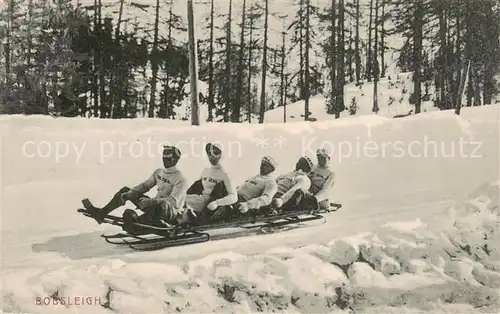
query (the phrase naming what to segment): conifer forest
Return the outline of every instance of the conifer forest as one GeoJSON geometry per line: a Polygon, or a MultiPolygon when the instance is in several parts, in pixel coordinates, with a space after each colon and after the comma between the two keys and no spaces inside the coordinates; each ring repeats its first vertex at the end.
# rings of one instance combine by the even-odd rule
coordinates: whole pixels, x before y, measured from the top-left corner
{"type": "MultiPolygon", "coordinates": [[[[194,0],[198,86],[198,105],[208,111],[207,121],[228,122],[263,122],[267,110],[304,100],[304,120],[309,120],[309,99],[319,93],[326,97],[324,110],[335,119],[350,106],[344,94],[346,84],[373,84],[375,89],[379,80],[389,77],[393,71],[412,73],[410,101],[416,114],[420,113],[426,86],[432,86],[434,106],[442,110],[459,110],[461,106],[479,106],[493,103],[500,90],[500,0],[194,0]]],[[[135,118],[139,117],[190,120],[185,104],[190,97],[190,81],[187,0],[53,0],[4,0],[0,8],[0,114],[37,114],[67,117],[90,117],[106,119],[135,118]]],[[[371,110],[377,113],[379,104],[375,93],[371,110]]]]}

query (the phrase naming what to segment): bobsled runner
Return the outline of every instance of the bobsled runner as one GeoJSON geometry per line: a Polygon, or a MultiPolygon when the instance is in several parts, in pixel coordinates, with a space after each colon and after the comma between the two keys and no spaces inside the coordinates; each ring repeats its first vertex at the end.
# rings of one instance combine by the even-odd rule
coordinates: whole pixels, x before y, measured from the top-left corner
{"type": "MultiPolygon", "coordinates": [[[[170,227],[160,227],[148,224],[138,223],[126,223],[122,217],[111,215],[105,216],[103,223],[109,224],[121,227],[124,232],[108,235],[101,235],[108,243],[118,245],[124,245],[136,250],[147,251],[152,251],[174,246],[178,246],[206,242],[210,240],[210,235],[207,231],[231,228],[237,228],[251,230],[266,228],[278,228],[290,225],[319,220],[326,220],[325,215],[336,211],[343,206],[337,203],[331,203],[331,209],[327,210],[304,211],[302,210],[288,210],[285,212],[273,215],[261,215],[233,218],[228,221],[222,222],[214,222],[197,225],[177,225],[170,227]]],[[[92,214],[85,209],[78,209],[79,212],[88,217],[93,218],[92,214]]]]}

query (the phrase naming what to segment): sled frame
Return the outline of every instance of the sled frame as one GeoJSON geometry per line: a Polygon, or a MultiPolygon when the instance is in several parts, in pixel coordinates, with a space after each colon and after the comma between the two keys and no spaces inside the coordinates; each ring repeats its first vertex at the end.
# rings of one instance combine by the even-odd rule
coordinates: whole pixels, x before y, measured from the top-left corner
{"type": "MultiPolygon", "coordinates": [[[[122,217],[111,215],[102,216],[102,223],[114,225],[122,228],[124,232],[111,235],[101,235],[108,243],[116,245],[126,245],[136,250],[147,251],[151,251],[173,246],[186,245],[206,242],[210,240],[210,234],[206,231],[233,228],[240,228],[250,230],[258,228],[272,228],[324,219],[323,214],[331,212],[333,210],[321,210],[310,212],[296,210],[298,211],[290,211],[277,215],[261,215],[233,218],[226,222],[218,222],[195,225],[174,226],[169,228],[165,228],[139,223],[125,224],[122,217]],[[132,232],[129,230],[137,230],[137,232],[132,232]]],[[[85,209],[80,209],[77,211],[88,217],[95,219],[93,215],[85,209]]],[[[335,211],[341,208],[341,204],[331,203],[335,211]]]]}

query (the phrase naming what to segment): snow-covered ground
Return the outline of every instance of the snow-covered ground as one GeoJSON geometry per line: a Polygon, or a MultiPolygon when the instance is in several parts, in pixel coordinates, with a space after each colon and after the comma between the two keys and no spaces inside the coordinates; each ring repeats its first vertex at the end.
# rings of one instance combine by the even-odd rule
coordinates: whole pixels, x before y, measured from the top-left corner
{"type": "MultiPolygon", "coordinates": [[[[377,93],[379,110],[377,114],[386,117],[393,117],[397,115],[407,115],[412,109],[415,113],[415,106],[410,104],[409,98],[413,90],[412,73],[398,73],[394,72],[385,78],[381,78],[378,84],[378,89],[377,93]]],[[[374,83],[365,81],[360,85],[353,83],[346,84],[344,88],[344,99],[346,110],[340,113],[341,118],[347,117],[351,115],[372,115],[374,88],[374,83]],[[351,112],[349,107],[355,107],[355,111],[351,112]]],[[[304,99],[295,103],[289,104],[285,107],[280,107],[270,110],[265,113],[265,122],[279,123],[284,121],[285,109],[286,111],[286,122],[304,121],[304,99]]],[[[336,117],[327,113],[326,108],[327,100],[324,95],[316,95],[310,98],[309,105],[310,117],[318,121],[331,120],[336,117]]],[[[422,101],[421,112],[430,112],[439,110],[431,99],[422,101]]],[[[430,95],[436,94],[432,87],[428,91],[430,95]]]]}
{"type": "Polygon", "coordinates": [[[461,116],[454,115],[452,111],[427,113],[402,119],[393,119],[378,115],[361,115],[318,123],[268,124],[206,124],[196,128],[177,121],[142,119],[114,121],[108,120],[10,116],[0,116],[2,169],[2,309],[7,312],[52,313],[66,312],[77,313],[121,312],[125,313],[196,312],[288,312],[443,313],[498,312],[500,283],[498,218],[499,214],[499,105],[463,109],[461,116]],[[234,238],[146,253],[110,246],[98,235],[114,231],[114,227],[100,226],[76,212],[82,198],[88,197],[98,205],[104,204],[115,191],[125,185],[133,185],[147,178],[160,163],[159,149],[163,143],[174,143],[184,152],[179,167],[193,182],[208,163],[203,156],[203,144],[213,140],[220,142],[226,154],[223,163],[236,184],[257,173],[261,156],[270,154],[280,162],[277,173],[289,171],[301,154],[313,156],[318,147],[325,146],[334,151],[332,166],[336,173],[336,183],[330,199],[344,204],[341,210],[328,216],[326,223],[279,233],[234,238]],[[69,306],[60,305],[63,301],[73,303],[69,306]]]}
{"type": "MultiPolygon", "coordinates": [[[[406,115],[411,111],[415,114],[415,106],[410,103],[409,98],[413,90],[412,73],[408,72],[399,72],[395,71],[390,73],[387,77],[381,78],[378,84],[378,104],[379,110],[377,114],[384,117],[393,117],[399,115],[406,115]]],[[[346,108],[340,115],[341,118],[348,117],[354,115],[358,116],[363,115],[372,115],[374,88],[373,82],[362,81],[364,82],[358,86],[355,82],[346,84],[344,88],[344,100],[346,108]],[[355,111],[351,112],[350,107],[355,107],[355,111]]],[[[265,123],[299,122],[304,121],[304,99],[293,103],[287,103],[286,108],[282,106],[272,109],[265,111],[265,123]],[[284,117],[286,114],[286,122],[284,117]]],[[[320,94],[311,96],[309,103],[310,119],[317,121],[334,120],[335,116],[327,113],[326,106],[327,100],[325,95],[320,94]]],[[[435,105],[433,97],[436,93],[433,86],[430,86],[428,90],[429,97],[423,99],[421,107],[421,112],[431,112],[440,110],[435,105]]],[[[190,121],[190,97],[188,96],[183,100],[181,105],[175,109],[179,116],[190,121]]],[[[202,103],[200,106],[200,121],[207,121],[208,115],[208,106],[202,103]]],[[[204,81],[199,81],[199,91],[208,96],[208,86],[204,81]]],[[[258,114],[253,114],[252,123],[258,123],[258,114]]],[[[190,90],[190,86],[186,85],[185,92],[189,94],[190,90]]],[[[422,96],[425,96],[425,92],[424,83],[422,96]]],[[[246,124],[248,121],[245,113],[244,120],[246,124]]],[[[464,95],[462,103],[466,103],[466,99],[464,95]]]]}

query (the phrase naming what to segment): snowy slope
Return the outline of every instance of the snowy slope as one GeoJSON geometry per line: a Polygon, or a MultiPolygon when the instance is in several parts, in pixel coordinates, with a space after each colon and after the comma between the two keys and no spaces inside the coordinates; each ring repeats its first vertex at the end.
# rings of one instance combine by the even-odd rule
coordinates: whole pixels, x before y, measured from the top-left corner
{"type": "Polygon", "coordinates": [[[422,301],[409,301],[407,311],[427,305],[426,309],[473,312],[471,307],[454,308],[440,303],[454,296],[452,303],[469,303],[489,309],[499,303],[497,298],[486,299],[498,285],[498,269],[490,269],[498,258],[498,234],[494,227],[497,216],[487,213],[498,209],[497,185],[488,185],[472,198],[465,196],[478,186],[498,181],[499,175],[499,106],[487,106],[478,108],[464,108],[461,117],[450,112],[433,112],[401,119],[393,119],[372,115],[312,123],[250,125],[225,125],[207,124],[196,128],[172,121],[143,119],[113,121],[109,120],[11,116],[1,116],[2,196],[2,308],[9,312],[65,312],[94,313],[106,309],[94,306],[36,305],[36,297],[46,297],[58,290],[59,297],[72,298],[79,296],[105,298],[111,286],[111,307],[119,312],[155,312],[180,310],[186,312],[228,311],[245,312],[283,310],[305,312],[324,311],[338,301],[342,283],[347,284],[346,294],[372,296],[374,301],[351,298],[354,308],[376,312],[386,312],[385,304],[393,305],[401,312],[401,293],[422,301]],[[203,143],[218,139],[227,154],[223,163],[236,184],[255,174],[262,155],[270,154],[280,162],[278,173],[289,171],[301,154],[313,155],[316,148],[326,146],[334,150],[332,166],[336,173],[336,184],[330,198],[345,205],[342,210],[330,216],[325,224],[274,234],[229,239],[149,253],[138,253],[105,245],[99,235],[104,231],[114,231],[113,227],[99,226],[75,212],[82,198],[88,197],[99,205],[105,203],[111,194],[124,185],[133,185],[147,178],[160,163],[158,149],[164,141],[176,144],[184,153],[179,165],[191,182],[195,180],[207,163],[203,155],[203,143]],[[440,242],[442,232],[448,230],[454,248],[466,247],[467,241],[475,241],[484,247],[482,240],[466,232],[472,227],[492,231],[486,247],[494,252],[489,258],[488,272],[469,257],[453,262],[447,255],[449,241],[440,242]],[[405,260],[398,263],[405,271],[397,269],[393,251],[381,250],[392,259],[371,248],[375,242],[390,247],[405,242],[408,247],[433,246],[436,261],[405,260]],[[470,202],[468,216],[442,216],[444,211],[464,199],[470,202]],[[372,243],[364,247],[365,257],[378,272],[370,270],[365,262],[351,257],[360,243],[372,243]],[[411,225],[407,224],[396,234],[382,224],[409,220],[416,231],[407,236],[411,225]],[[396,267],[396,272],[423,271],[424,275],[390,275],[396,267]],[[331,261],[352,270],[346,274],[331,261]],[[429,288],[441,291],[441,302],[436,295],[429,288]],[[461,221],[463,229],[452,223],[455,219],[461,221]],[[411,279],[415,286],[401,287],[411,279]],[[493,278],[488,284],[480,283],[485,278],[493,278]],[[470,208],[483,212],[478,217],[470,208]],[[358,284],[372,282],[372,288],[358,284]],[[344,251],[347,258],[335,254],[344,251]]]}
{"type": "MultiPolygon", "coordinates": [[[[415,106],[409,103],[409,98],[413,90],[412,73],[401,73],[395,72],[389,74],[387,78],[381,78],[378,84],[378,102],[379,110],[377,115],[390,118],[399,115],[407,115],[410,111],[415,112],[415,106]]],[[[353,115],[373,115],[372,109],[373,103],[374,86],[373,82],[364,82],[359,86],[355,83],[346,84],[344,91],[344,98],[346,109],[341,113],[340,118],[348,117],[352,115],[350,109],[354,99],[356,109],[353,115]]],[[[293,103],[287,103],[286,108],[282,106],[266,111],[264,123],[279,123],[284,122],[285,109],[286,111],[286,122],[300,122],[304,121],[304,99],[293,103]]],[[[336,117],[327,113],[326,109],[327,95],[320,94],[311,97],[309,103],[310,118],[319,121],[332,120],[336,117]]],[[[424,98],[421,107],[421,112],[430,112],[439,110],[435,105],[434,99],[435,91],[431,86],[428,91],[429,95],[428,101],[424,98]]],[[[181,106],[176,109],[180,116],[190,121],[189,109],[190,107],[190,97],[186,97],[181,106]]],[[[207,121],[208,115],[208,105],[200,104],[200,121],[207,121]]],[[[208,85],[200,81],[199,88],[200,92],[208,92],[208,85]]],[[[253,115],[252,123],[258,123],[258,114],[253,115]]],[[[466,103],[465,94],[462,103],[466,103]]],[[[189,93],[189,85],[185,90],[189,93]]],[[[248,121],[245,115],[244,122],[248,121]]],[[[422,94],[425,95],[425,87],[422,94]]]]}
{"type": "MultiPolygon", "coordinates": [[[[379,110],[377,114],[384,117],[393,117],[397,115],[408,114],[410,110],[415,110],[415,106],[409,103],[409,98],[413,90],[412,73],[392,73],[386,78],[379,79],[377,95],[379,110]]],[[[341,118],[347,117],[351,115],[349,108],[354,101],[356,108],[354,115],[373,115],[372,109],[373,105],[374,86],[373,82],[365,82],[359,86],[354,83],[347,84],[344,89],[345,94],[344,99],[346,110],[341,113],[341,118]]],[[[310,118],[314,118],[318,121],[331,120],[336,116],[327,114],[326,109],[326,104],[327,98],[322,94],[311,97],[309,104],[310,118]]],[[[302,100],[295,103],[287,104],[286,109],[286,122],[304,121],[304,101],[302,100]]],[[[284,122],[285,107],[279,107],[265,112],[265,122],[271,122],[273,123],[284,122]]],[[[427,112],[440,110],[434,104],[433,99],[422,102],[421,111],[427,112]]],[[[435,94],[433,89],[429,89],[429,95],[435,94]]]]}
{"type": "MultiPolygon", "coordinates": [[[[411,104],[409,99],[414,89],[412,78],[414,73],[408,72],[399,72],[396,70],[388,74],[388,76],[379,80],[377,93],[379,110],[376,115],[392,118],[391,117],[406,115],[415,113],[415,106],[411,104]]],[[[340,118],[344,118],[354,115],[358,116],[363,115],[373,115],[372,109],[373,107],[374,83],[365,81],[361,84],[351,83],[345,85],[344,90],[344,100],[346,108],[340,115],[340,118]],[[355,111],[351,112],[350,107],[355,103],[355,111]]],[[[304,100],[293,103],[287,103],[286,108],[282,106],[269,110],[265,114],[265,123],[280,123],[285,121],[286,114],[286,122],[299,122],[304,121],[304,100]]],[[[327,94],[323,95],[316,95],[310,98],[309,105],[310,114],[308,118],[318,121],[332,120],[336,117],[327,113],[326,110],[327,94]]],[[[432,112],[441,110],[436,105],[436,93],[434,86],[430,85],[427,89],[425,84],[422,84],[422,97],[421,112],[432,112]]],[[[492,104],[496,104],[500,103],[500,95],[496,95],[492,100],[492,104]]],[[[467,103],[466,94],[462,95],[462,105],[467,103]]]]}

